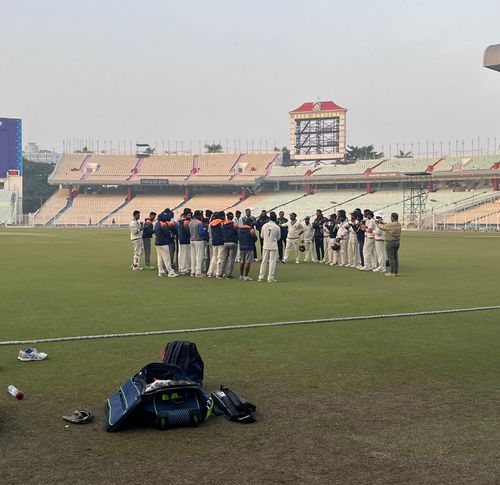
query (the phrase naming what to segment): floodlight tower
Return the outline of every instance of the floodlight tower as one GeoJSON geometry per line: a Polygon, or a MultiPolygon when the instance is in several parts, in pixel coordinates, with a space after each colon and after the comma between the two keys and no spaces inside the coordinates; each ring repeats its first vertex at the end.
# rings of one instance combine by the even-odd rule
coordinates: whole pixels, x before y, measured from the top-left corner
{"type": "Polygon", "coordinates": [[[403,226],[410,228],[415,228],[420,229],[422,226],[423,218],[426,212],[426,207],[428,196],[429,181],[431,180],[432,174],[427,172],[416,172],[412,173],[404,173],[405,178],[403,186],[403,226]]]}

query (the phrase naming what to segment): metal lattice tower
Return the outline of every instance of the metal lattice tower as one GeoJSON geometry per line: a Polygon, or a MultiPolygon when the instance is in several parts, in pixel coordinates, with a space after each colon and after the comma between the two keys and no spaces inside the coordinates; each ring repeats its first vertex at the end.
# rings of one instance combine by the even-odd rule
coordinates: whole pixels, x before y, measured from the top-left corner
{"type": "Polygon", "coordinates": [[[426,207],[428,196],[428,188],[432,175],[427,172],[419,172],[415,173],[404,173],[405,178],[403,185],[403,226],[410,228],[414,228],[421,229],[423,220],[426,213],[426,207]]]}

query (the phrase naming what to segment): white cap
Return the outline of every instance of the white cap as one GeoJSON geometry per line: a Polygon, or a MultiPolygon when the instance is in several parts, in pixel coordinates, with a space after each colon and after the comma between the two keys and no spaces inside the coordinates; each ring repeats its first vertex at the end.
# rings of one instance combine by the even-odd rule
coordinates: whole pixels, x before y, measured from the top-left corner
{"type": "Polygon", "coordinates": [[[377,211],[374,213],[374,217],[377,218],[382,218],[382,220],[384,216],[384,212],[382,211],[377,211]]]}

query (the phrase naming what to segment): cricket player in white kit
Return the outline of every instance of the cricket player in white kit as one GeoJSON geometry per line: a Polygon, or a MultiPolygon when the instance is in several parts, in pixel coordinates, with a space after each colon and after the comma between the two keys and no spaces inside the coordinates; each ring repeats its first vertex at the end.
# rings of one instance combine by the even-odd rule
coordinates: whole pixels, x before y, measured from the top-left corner
{"type": "Polygon", "coordinates": [[[140,259],[143,252],[143,247],[142,234],[143,228],[139,220],[140,218],[140,211],[133,211],[133,218],[129,226],[130,230],[130,238],[133,244],[133,261],[130,269],[137,270],[143,269],[140,266],[140,259]]]}
{"type": "Polygon", "coordinates": [[[274,277],[276,264],[278,257],[278,241],[281,236],[281,228],[276,224],[277,217],[275,212],[271,212],[269,215],[270,221],[264,224],[261,229],[260,234],[263,239],[262,258],[258,280],[260,282],[264,281],[266,273],[267,271],[267,279],[269,283],[274,283],[277,281],[274,277]]]}
{"type": "Polygon", "coordinates": [[[371,271],[377,267],[376,261],[375,246],[375,239],[374,230],[376,229],[377,225],[373,217],[375,215],[370,210],[366,210],[365,213],[366,218],[365,227],[365,240],[363,249],[363,253],[364,265],[363,270],[367,271],[371,271]]]}
{"type": "MultiPolygon", "coordinates": [[[[376,267],[372,270],[375,272],[379,272],[384,273],[386,270],[386,264],[387,256],[385,246],[385,234],[383,230],[376,224],[376,228],[374,230],[375,243],[376,263],[376,267]]],[[[382,223],[383,218],[384,214],[382,211],[377,211],[374,215],[376,221],[382,223]]]]}
{"type": "Polygon", "coordinates": [[[304,238],[305,251],[304,256],[304,262],[308,262],[310,261],[315,262],[314,249],[314,228],[310,222],[310,218],[308,215],[304,220],[303,226],[304,232],[303,236],[304,238]]]}
{"type": "Polygon", "coordinates": [[[290,219],[287,224],[288,231],[284,256],[283,262],[286,263],[293,247],[295,253],[296,263],[299,264],[300,262],[300,255],[299,248],[301,236],[304,231],[302,224],[297,220],[297,213],[292,213],[289,215],[290,219]]]}

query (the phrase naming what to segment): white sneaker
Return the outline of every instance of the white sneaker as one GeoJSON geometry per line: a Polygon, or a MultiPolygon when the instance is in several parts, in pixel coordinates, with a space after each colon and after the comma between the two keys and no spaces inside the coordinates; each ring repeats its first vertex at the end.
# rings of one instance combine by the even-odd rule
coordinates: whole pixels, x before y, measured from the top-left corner
{"type": "Polygon", "coordinates": [[[262,282],[265,280],[261,278],[260,279],[259,277],[258,282],[262,282]]]}
{"type": "Polygon", "coordinates": [[[179,276],[179,274],[175,273],[170,273],[172,274],[168,274],[169,279],[170,278],[174,278],[179,276]]]}
{"type": "Polygon", "coordinates": [[[245,277],[241,275],[239,276],[239,280],[245,280],[245,277]]]}
{"type": "Polygon", "coordinates": [[[300,261],[296,261],[296,264],[300,264],[300,261]]]}
{"type": "Polygon", "coordinates": [[[268,278],[268,283],[277,283],[277,280],[273,278],[269,279],[268,278]]]}
{"type": "Polygon", "coordinates": [[[248,277],[244,277],[244,281],[253,281],[253,279],[251,277],[247,276],[248,277]]]}
{"type": "Polygon", "coordinates": [[[29,349],[19,351],[18,360],[23,361],[38,361],[43,360],[47,358],[48,354],[43,352],[38,352],[36,348],[27,348],[29,349]]]}

